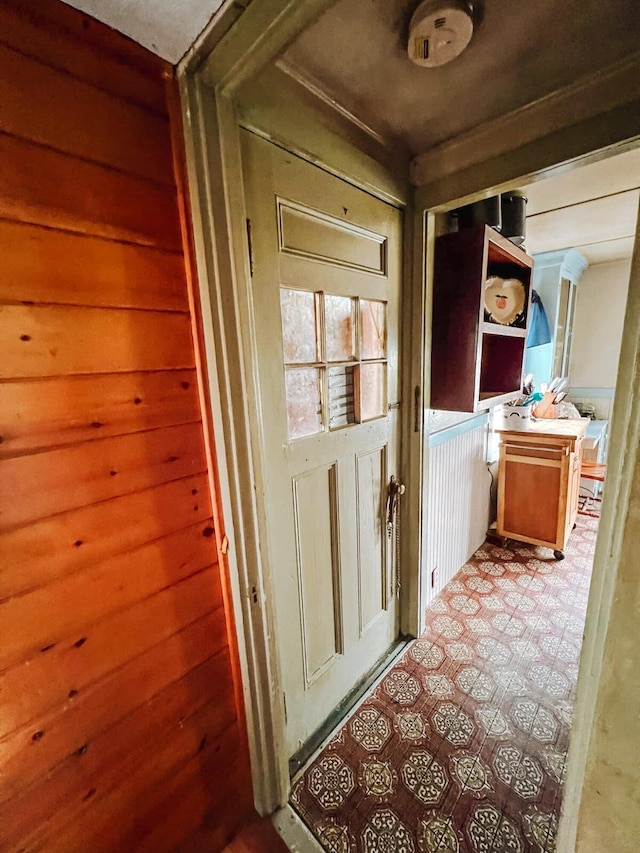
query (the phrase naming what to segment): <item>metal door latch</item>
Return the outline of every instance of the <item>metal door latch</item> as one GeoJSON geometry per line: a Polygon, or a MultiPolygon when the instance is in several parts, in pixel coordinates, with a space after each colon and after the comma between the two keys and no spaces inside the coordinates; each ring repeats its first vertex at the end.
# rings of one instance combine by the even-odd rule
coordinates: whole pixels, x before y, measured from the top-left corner
{"type": "Polygon", "coordinates": [[[391,596],[399,594],[400,589],[399,566],[400,542],[399,505],[400,498],[405,492],[405,486],[397,481],[395,476],[392,474],[388,488],[387,511],[387,532],[389,540],[393,542],[391,549],[391,583],[390,592],[391,596]]]}
{"type": "Polygon", "coordinates": [[[405,486],[397,481],[395,475],[391,475],[388,489],[387,512],[387,528],[388,538],[392,537],[394,528],[397,522],[397,517],[399,505],[399,499],[405,492],[405,486]]]}

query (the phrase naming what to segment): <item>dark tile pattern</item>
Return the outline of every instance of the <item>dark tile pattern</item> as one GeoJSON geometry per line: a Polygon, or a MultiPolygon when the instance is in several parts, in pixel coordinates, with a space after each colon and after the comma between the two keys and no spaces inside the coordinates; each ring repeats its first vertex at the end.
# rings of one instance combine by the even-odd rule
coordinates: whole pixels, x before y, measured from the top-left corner
{"type": "Polygon", "coordinates": [[[327,852],[338,853],[543,853],[554,850],[572,711],[598,519],[594,516],[580,515],[562,561],[556,563],[549,550],[510,542],[509,548],[485,543],[429,607],[426,633],[414,642],[292,787],[291,803],[327,852]]]}

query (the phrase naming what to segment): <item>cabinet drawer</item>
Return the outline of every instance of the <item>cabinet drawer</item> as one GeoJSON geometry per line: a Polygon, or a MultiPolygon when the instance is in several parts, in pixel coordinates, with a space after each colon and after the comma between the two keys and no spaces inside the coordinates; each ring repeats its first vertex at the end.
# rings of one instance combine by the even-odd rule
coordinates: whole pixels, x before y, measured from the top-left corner
{"type": "Polygon", "coordinates": [[[515,462],[522,462],[526,464],[535,464],[547,462],[556,463],[561,463],[569,455],[569,449],[567,445],[549,444],[532,444],[525,442],[521,442],[514,440],[508,440],[501,443],[501,451],[504,455],[505,459],[515,462]]]}

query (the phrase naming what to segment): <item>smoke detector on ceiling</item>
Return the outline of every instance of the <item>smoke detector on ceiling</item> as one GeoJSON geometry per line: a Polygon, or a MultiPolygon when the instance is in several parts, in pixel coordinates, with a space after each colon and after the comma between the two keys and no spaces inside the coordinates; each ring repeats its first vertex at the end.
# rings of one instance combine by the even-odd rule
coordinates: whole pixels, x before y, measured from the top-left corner
{"type": "Polygon", "coordinates": [[[413,62],[424,67],[439,67],[458,57],[468,45],[473,34],[472,4],[463,0],[426,0],[418,6],[411,19],[409,30],[408,55],[413,62]]]}

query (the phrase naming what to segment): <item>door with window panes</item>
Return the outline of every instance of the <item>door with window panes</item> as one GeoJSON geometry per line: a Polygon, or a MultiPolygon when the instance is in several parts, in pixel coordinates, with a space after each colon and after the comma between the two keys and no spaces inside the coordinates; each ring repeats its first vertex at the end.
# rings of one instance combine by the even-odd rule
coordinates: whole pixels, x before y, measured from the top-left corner
{"type": "Polygon", "coordinates": [[[288,756],[295,755],[396,640],[398,632],[398,586],[395,539],[387,534],[386,503],[390,476],[399,474],[398,319],[401,258],[401,223],[399,211],[336,177],[245,130],[242,134],[243,167],[252,252],[252,338],[260,416],[259,431],[262,444],[266,554],[273,577],[277,635],[285,696],[288,756]]]}

